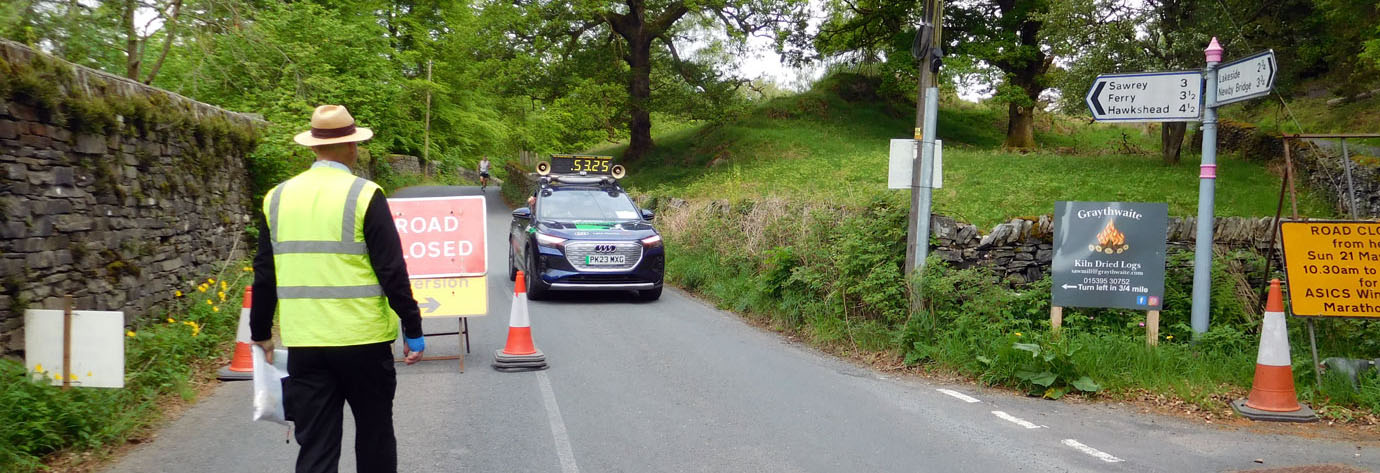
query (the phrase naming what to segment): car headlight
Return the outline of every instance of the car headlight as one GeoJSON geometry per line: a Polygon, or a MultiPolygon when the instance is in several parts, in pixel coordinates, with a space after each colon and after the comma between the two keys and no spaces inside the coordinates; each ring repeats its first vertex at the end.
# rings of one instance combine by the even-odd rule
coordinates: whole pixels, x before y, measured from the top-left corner
{"type": "Polygon", "coordinates": [[[640,240],[644,248],[648,248],[659,247],[662,245],[662,239],[660,235],[654,235],[640,240]]]}
{"type": "Polygon", "coordinates": [[[558,237],[541,233],[535,233],[537,242],[540,246],[557,247],[561,247],[566,240],[565,238],[558,237]]]}

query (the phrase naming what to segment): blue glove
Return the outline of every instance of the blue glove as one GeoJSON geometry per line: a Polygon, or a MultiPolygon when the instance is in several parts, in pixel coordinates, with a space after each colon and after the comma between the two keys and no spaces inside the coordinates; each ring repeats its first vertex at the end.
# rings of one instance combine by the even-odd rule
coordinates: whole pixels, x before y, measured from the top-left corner
{"type": "Polygon", "coordinates": [[[421,352],[425,351],[425,344],[424,337],[418,337],[416,338],[405,338],[405,342],[409,350],[413,352],[421,352]]]}

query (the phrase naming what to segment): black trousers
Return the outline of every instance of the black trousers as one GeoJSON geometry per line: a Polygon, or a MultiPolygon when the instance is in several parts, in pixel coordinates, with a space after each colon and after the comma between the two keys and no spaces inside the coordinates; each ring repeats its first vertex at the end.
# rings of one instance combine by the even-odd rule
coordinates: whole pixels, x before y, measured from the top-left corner
{"type": "Polygon", "coordinates": [[[342,437],[343,405],[348,402],[355,420],[356,432],[355,446],[358,473],[397,472],[396,440],[393,427],[392,408],[396,385],[396,375],[390,343],[384,342],[375,344],[335,347],[289,347],[288,374],[284,390],[285,414],[293,420],[300,449],[296,463],[297,473],[334,473],[338,471],[342,437]]]}

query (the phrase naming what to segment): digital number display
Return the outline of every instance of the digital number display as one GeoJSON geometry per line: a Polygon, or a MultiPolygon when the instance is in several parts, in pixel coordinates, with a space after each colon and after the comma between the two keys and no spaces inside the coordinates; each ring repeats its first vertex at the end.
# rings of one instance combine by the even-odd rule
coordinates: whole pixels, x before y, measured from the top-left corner
{"type": "Polygon", "coordinates": [[[582,172],[588,174],[605,175],[610,174],[612,167],[612,156],[558,155],[553,155],[551,160],[552,174],[577,174],[582,172]]]}

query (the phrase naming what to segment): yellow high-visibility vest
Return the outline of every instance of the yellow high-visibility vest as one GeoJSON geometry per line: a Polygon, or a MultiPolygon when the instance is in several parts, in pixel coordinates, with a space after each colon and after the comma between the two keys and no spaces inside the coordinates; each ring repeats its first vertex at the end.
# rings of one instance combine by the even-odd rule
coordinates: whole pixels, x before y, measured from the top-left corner
{"type": "Polygon", "coordinates": [[[264,207],[273,247],[281,341],[284,346],[348,346],[396,340],[398,333],[397,315],[389,306],[371,265],[363,235],[364,214],[379,185],[343,170],[322,166],[310,169],[276,186],[264,198],[264,207]]]}

